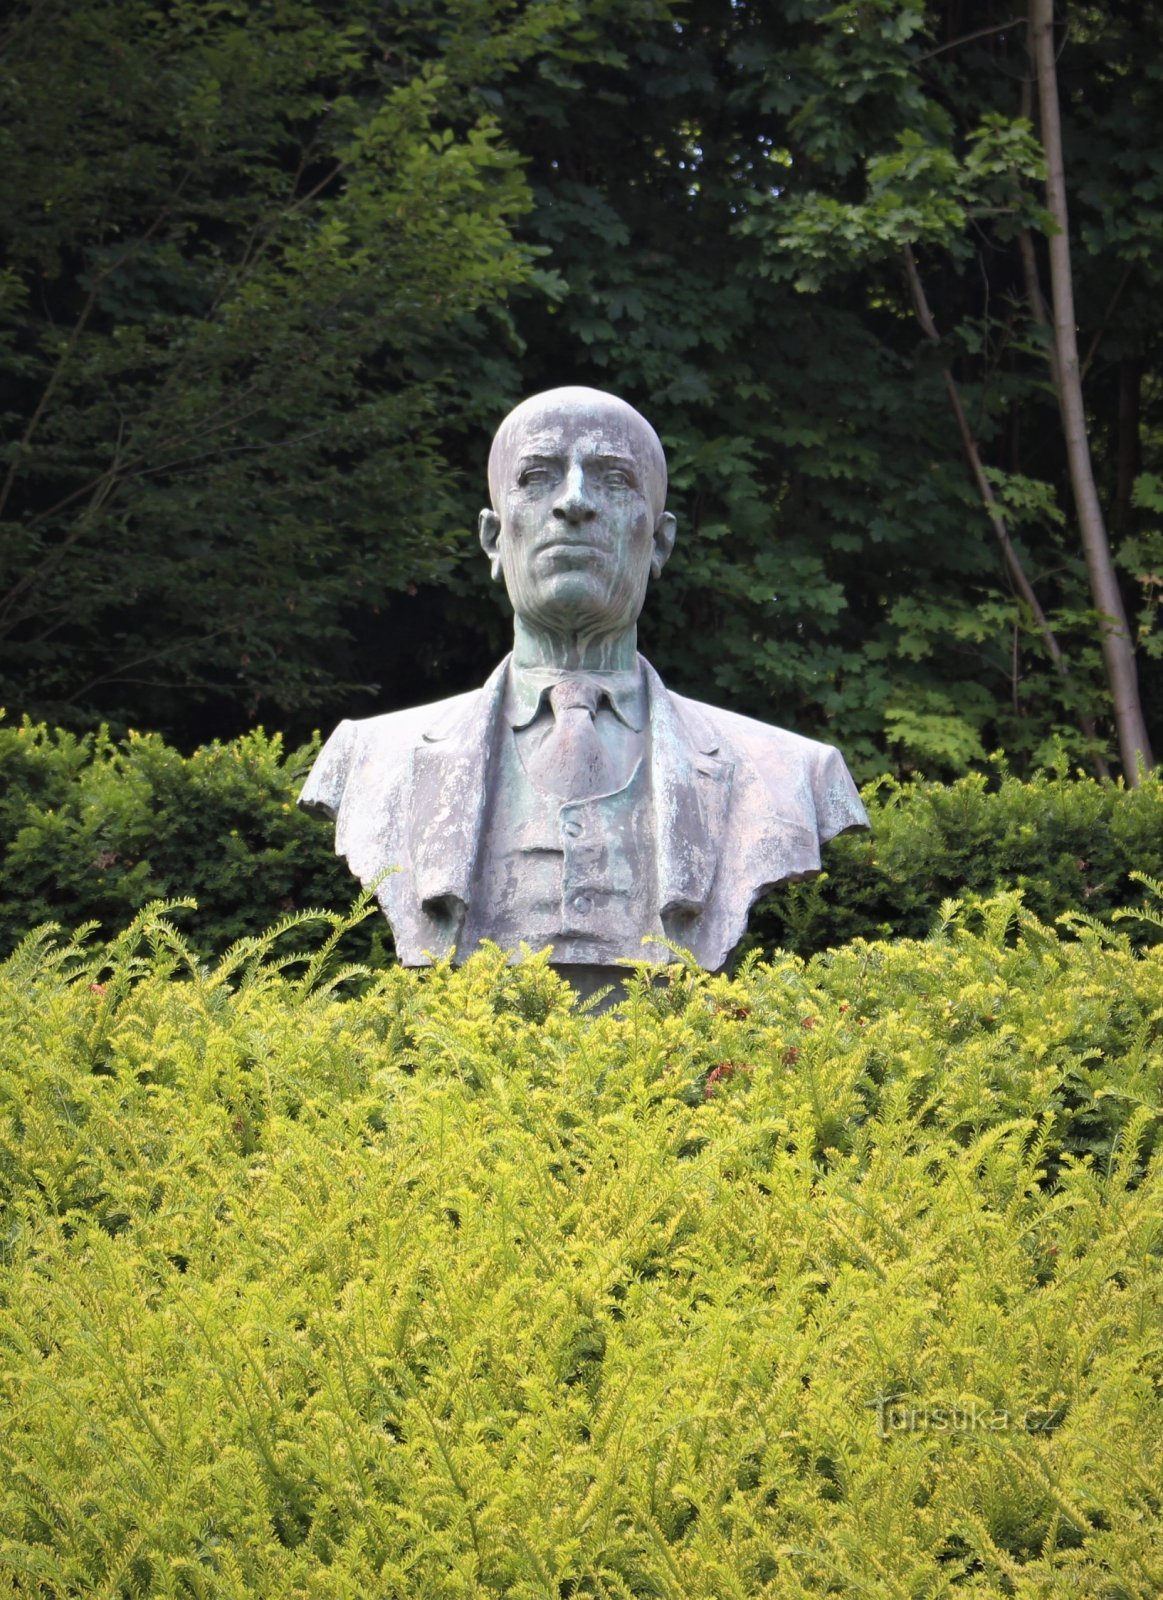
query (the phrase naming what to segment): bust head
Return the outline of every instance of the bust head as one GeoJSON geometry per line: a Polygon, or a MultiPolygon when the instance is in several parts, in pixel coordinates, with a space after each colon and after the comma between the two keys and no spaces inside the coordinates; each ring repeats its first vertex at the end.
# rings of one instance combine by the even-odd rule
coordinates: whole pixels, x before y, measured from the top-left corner
{"type": "Polygon", "coordinates": [[[625,634],[637,621],[650,575],[658,576],[673,546],[676,520],[665,510],[666,464],[655,429],[632,407],[613,395],[587,388],[568,386],[525,399],[502,421],[488,458],[492,507],[480,513],[480,537],[496,578],[502,576],[519,622],[546,634],[580,640],[625,634]]]}

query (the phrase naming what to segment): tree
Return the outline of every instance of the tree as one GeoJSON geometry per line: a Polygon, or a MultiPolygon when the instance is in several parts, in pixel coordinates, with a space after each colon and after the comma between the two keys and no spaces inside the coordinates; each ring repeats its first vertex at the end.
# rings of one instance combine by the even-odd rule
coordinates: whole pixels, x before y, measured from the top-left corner
{"type": "Polygon", "coordinates": [[[141,0],[25,0],[0,36],[0,229],[7,263],[0,284],[0,398],[8,440],[0,454],[0,624],[4,698],[67,720],[100,711],[175,726],[197,701],[286,713],[316,704],[361,674],[352,646],[352,611],[374,612],[394,589],[446,577],[454,561],[455,487],[436,437],[469,425],[481,396],[456,368],[456,327],[467,314],[497,314],[506,293],[533,274],[533,257],[511,234],[529,195],[515,160],[480,107],[465,107],[465,87],[533,48],[561,13],[553,3],[535,5],[514,25],[501,4],[416,7],[391,27],[380,7],[355,0],[272,0],[259,6],[184,0],[161,8],[141,0]]]}
{"type": "MultiPolygon", "coordinates": [[[[313,717],[413,703],[477,683],[501,648],[507,625],[472,535],[490,429],[521,395],[568,380],[619,390],[657,422],[669,450],[680,544],[643,617],[643,645],[676,687],[841,743],[863,776],[894,766],[958,772],[1001,744],[1017,764],[1114,757],[1105,650],[1110,634],[1075,531],[1067,450],[1047,372],[1051,322],[1039,287],[1052,231],[1024,21],[1003,7],[913,0],[634,0],[382,8],[304,3],[245,8],[263,43],[233,79],[230,12],[188,5],[113,31],[121,55],[21,38],[8,93],[18,109],[0,196],[25,255],[12,286],[7,403],[19,441],[103,262],[114,261],[61,381],[22,453],[7,515],[11,586],[73,546],[38,582],[41,611],[8,632],[12,703],[83,718],[114,709],[189,736],[235,728],[255,710],[303,734],[313,717]],[[201,432],[214,447],[138,467],[127,453],[155,415],[201,432]],[[137,198],[101,248],[77,194],[122,193],[131,176],[137,198]],[[217,133],[180,191],[189,158],[184,95],[217,133]],[[89,113],[124,76],[122,121],[106,149],[89,113]],[[146,685],[106,681],[136,650],[154,652],[146,685]],[[246,259],[246,283],[207,307],[196,296],[246,259]],[[49,236],[59,213],[62,244],[47,276],[25,241],[49,236]],[[171,692],[156,665],[167,648],[180,663],[171,692]],[[60,149],[84,152],[67,189],[60,149]],[[198,76],[243,87],[206,98],[198,76]],[[351,144],[380,117],[375,151],[351,144]],[[99,500],[113,459],[117,492],[99,500]],[[205,696],[200,725],[183,707],[205,696]]],[[[1160,699],[1163,477],[1159,427],[1163,162],[1155,113],[1162,11],[1121,1],[1072,8],[1057,81],[1071,197],[1069,234],[1090,453],[1150,723],[1160,699]]],[[[68,11],[100,33],[97,0],[68,11]]]]}
{"type": "MultiPolygon", "coordinates": [[[[1059,749],[1104,771],[1113,722],[1102,657],[1103,628],[1069,516],[1065,441],[1048,408],[1044,334],[1024,291],[1023,247],[1054,228],[1042,194],[1044,153],[1022,107],[1026,34],[1007,12],[897,0],[752,6],[694,0],[674,7],[587,5],[593,41],[501,86],[497,108],[507,140],[527,158],[537,205],[521,225],[524,238],[547,249],[565,288],[554,302],[520,295],[512,309],[526,346],[505,401],[568,376],[622,390],[659,422],[671,451],[680,536],[676,556],[643,618],[644,640],[675,684],[842,741],[867,773],[886,760],[954,771],[1001,743],[1018,763],[1052,760],[1059,749]],[[938,339],[935,344],[915,318],[904,248],[908,245],[938,339]],[[971,475],[944,375],[953,379],[980,469],[971,475]]],[[[1159,211],[1120,212],[1100,239],[1093,208],[1118,206],[1118,190],[1098,176],[1113,149],[1138,166],[1138,193],[1159,147],[1145,110],[1129,111],[1128,84],[1148,103],[1158,15],[1089,13],[1064,101],[1080,191],[1088,196],[1074,243],[1081,319],[1108,352],[1136,338],[1134,366],[1149,404],[1158,319],[1148,297],[1125,295],[1114,326],[1104,312],[1131,256],[1145,262],[1159,211]]],[[[1148,655],[1144,699],[1152,705],[1152,547],[1125,481],[1119,558],[1146,581],[1124,597],[1148,655]]],[[[1089,373],[1091,437],[1100,484],[1112,476],[1107,363],[1089,373]]]]}
{"type": "Polygon", "coordinates": [[[1038,90],[1042,141],[1046,157],[1047,205],[1054,225],[1048,241],[1053,303],[1053,355],[1051,369],[1060,407],[1070,477],[1095,606],[1100,615],[1102,644],[1124,770],[1130,783],[1137,783],[1140,768],[1154,765],[1139,690],[1134,650],[1093,472],[1076,336],[1075,302],[1055,50],[1053,0],[1030,0],[1030,49],[1038,90]]]}
{"type": "MultiPolygon", "coordinates": [[[[829,13],[830,38],[817,47],[837,60],[862,33],[891,60],[893,36],[897,40],[896,73],[909,82],[891,144],[864,156],[863,183],[841,199],[833,172],[831,186],[819,182],[833,134],[819,113],[838,99],[834,86],[798,114],[817,137],[817,182],[772,229],[810,283],[822,273],[868,266],[903,249],[912,296],[928,336],[936,336],[912,253],[914,244],[944,250],[956,268],[977,268],[986,282],[986,310],[946,346],[945,371],[968,455],[977,458],[950,369],[955,361],[971,366],[995,344],[993,385],[1007,368],[998,419],[1013,426],[1041,400],[1024,361],[1036,341],[1045,351],[1063,417],[1057,461],[1046,479],[993,469],[1001,498],[978,463],[979,486],[995,528],[1002,498],[1013,510],[1038,505],[1061,528],[1057,491],[1069,480],[1089,582],[1090,616],[1082,619],[1078,597],[1060,609],[1068,624],[1089,630],[1086,655],[1101,649],[1124,772],[1131,783],[1151,758],[1127,613],[1100,507],[1089,437],[1102,423],[1083,407],[1056,76],[1046,0],[1033,0],[1031,9],[1042,125],[1038,144],[1028,120],[1030,68],[1016,73],[998,58],[1025,49],[1024,31],[1010,19],[932,44],[935,20],[922,5],[842,6],[829,13]],[[1039,290],[1033,231],[1047,234],[1054,308],[1048,316],[1039,290]],[[988,40],[987,59],[929,75],[926,64],[948,52],[982,54],[988,40]],[[1047,179],[1046,209],[1037,206],[1034,185],[1047,179]]],[[[1073,681],[1020,557],[1002,526],[1002,544],[1019,596],[1066,684],[1073,681]]],[[[1089,16],[1092,65],[1119,43],[1118,30],[1089,16]]],[[[1047,528],[1042,528],[1035,560],[1046,562],[1047,528]]],[[[1060,534],[1052,543],[1054,567],[1062,560],[1060,534]]],[[[1158,18],[1149,11],[1145,31],[1158,34],[1158,18]]],[[[1077,711],[1092,746],[1090,715],[1077,711]]],[[[1133,69],[1129,57],[1118,68],[1124,77],[1133,69]]],[[[1107,319],[1104,313],[1094,337],[1100,340],[1107,319]]],[[[1103,134],[1115,137],[1112,118],[1103,134]]]]}

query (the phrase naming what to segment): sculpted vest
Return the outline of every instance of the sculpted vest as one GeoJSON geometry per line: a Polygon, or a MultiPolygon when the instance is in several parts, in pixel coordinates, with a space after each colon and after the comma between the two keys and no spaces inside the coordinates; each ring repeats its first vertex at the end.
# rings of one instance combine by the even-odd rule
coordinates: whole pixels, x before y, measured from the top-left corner
{"type": "Polygon", "coordinates": [[[497,757],[498,780],[486,809],[475,892],[461,937],[460,953],[467,956],[483,938],[513,949],[523,942],[535,950],[551,944],[555,962],[570,964],[611,965],[630,950],[649,960],[665,959],[665,949],[642,947],[643,936],[663,933],[658,910],[647,762],[640,761],[627,784],[613,794],[565,803],[535,787],[521,767],[511,730],[502,724],[497,757]]]}

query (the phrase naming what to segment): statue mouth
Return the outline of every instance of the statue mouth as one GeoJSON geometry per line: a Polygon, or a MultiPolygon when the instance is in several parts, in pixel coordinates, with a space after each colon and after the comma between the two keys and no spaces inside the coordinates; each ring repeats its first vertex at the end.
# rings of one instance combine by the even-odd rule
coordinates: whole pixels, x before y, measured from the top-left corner
{"type": "Polygon", "coordinates": [[[602,558],[607,557],[610,553],[607,545],[594,539],[555,537],[544,542],[537,547],[536,555],[557,554],[562,552],[596,556],[602,558]]]}

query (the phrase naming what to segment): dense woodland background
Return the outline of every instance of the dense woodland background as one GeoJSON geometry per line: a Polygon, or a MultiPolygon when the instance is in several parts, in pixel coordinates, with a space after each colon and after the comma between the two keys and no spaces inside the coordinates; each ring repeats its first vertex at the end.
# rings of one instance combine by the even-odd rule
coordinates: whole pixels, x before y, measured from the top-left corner
{"type": "MultiPolygon", "coordinates": [[[[523,393],[573,380],[619,391],[654,420],[668,449],[681,542],[643,617],[642,646],[674,687],[840,743],[861,778],[888,767],[948,777],[1002,746],[1020,771],[1061,751],[1092,770],[1118,770],[1119,750],[1058,405],[1042,124],[1023,4],[904,0],[527,0],[269,0],[18,0],[0,26],[0,406],[0,704],[71,727],[155,728],[184,747],[263,721],[297,738],[344,715],[405,705],[472,686],[503,649],[509,622],[474,540],[489,438],[500,416],[523,393]]],[[[1053,36],[1089,451],[1137,658],[1142,704],[1159,746],[1163,569],[1160,357],[1163,322],[1163,6],[1113,0],[1060,7],[1053,36]]]]}

